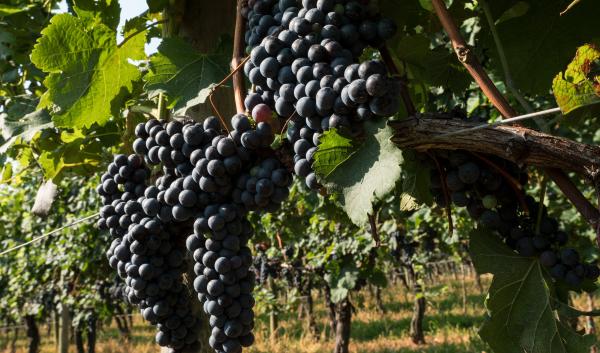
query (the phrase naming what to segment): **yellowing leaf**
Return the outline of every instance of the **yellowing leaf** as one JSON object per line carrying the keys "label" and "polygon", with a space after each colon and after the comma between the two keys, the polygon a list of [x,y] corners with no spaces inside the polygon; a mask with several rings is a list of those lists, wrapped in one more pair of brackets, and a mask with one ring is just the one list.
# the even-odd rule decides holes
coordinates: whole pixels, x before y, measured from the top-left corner
{"label": "yellowing leaf", "polygon": [[554,79],[553,84],[553,92],[556,100],[564,114],[569,114],[579,116],[597,113],[599,110],[598,104],[600,103],[600,50],[596,47],[592,45],[584,45],[578,49],[575,57],[564,72],[559,73]]}

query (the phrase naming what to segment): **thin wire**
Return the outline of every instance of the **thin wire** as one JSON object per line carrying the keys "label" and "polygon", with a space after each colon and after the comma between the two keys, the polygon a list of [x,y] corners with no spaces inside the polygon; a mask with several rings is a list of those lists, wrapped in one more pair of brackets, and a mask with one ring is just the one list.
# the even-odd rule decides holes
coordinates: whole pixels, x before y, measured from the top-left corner
{"label": "thin wire", "polygon": [[440,138],[452,136],[483,129],[496,126],[509,124],[514,122],[531,119],[537,117],[555,114],[561,112],[560,108],[553,108],[542,111],[518,116],[511,118],[505,119],[491,123],[487,124],[480,125],[473,127],[459,130],[439,135],[433,138]]}
{"label": "thin wire", "polygon": [[18,249],[29,245],[56,233],[57,233],[65,229],[86,221],[96,217],[100,215],[99,212],[89,216],[79,219],[73,222],[44,234],[37,237],[27,242],[8,249],[0,252],[0,256],[1,256]]}

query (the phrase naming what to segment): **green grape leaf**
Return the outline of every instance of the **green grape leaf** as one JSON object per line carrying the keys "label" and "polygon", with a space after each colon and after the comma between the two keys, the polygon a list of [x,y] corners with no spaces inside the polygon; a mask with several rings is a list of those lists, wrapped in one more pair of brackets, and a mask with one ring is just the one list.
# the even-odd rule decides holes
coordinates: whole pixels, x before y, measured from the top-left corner
{"label": "green grape leaf", "polygon": [[391,50],[395,58],[404,63],[411,75],[411,81],[419,81],[434,86],[438,86],[450,89],[454,93],[461,93],[470,86],[471,79],[468,73],[461,64],[457,61],[454,53],[450,50],[444,47],[430,48],[430,39],[423,35],[403,36],[391,46]]}
{"label": "green grape leaf", "polygon": [[319,140],[319,144],[314,155],[314,159],[313,168],[318,176],[323,177],[327,177],[337,166],[345,161],[356,149],[351,140],[339,134],[335,128],[325,131]]}
{"label": "green grape leaf", "polygon": [[600,70],[600,50],[596,47],[592,45],[584,45],[578,49],[575,57],[564,72],[559,73],[554,79],[553,84],[553,92],[556,100],[563,113],[568,116],[584,116],[597,114],[600,110]]}
{"label": "green grape leaf", "polygon": [[87,30],[85,21],[68,14],[61,14],[53,17],[35,46],[31,56],[32,62],[39,68],[49,74],[43,82],[48,89],[41,98],[39,108],[53,108],[53,120],[56,126],[72,128],[90,127],[94,124],[104,125],[110,118],[119,116],[119,108],[123,106],[133,88],[133,83],[141,78],[140,70],[128,61],[145,59],[144,47],[145,39],[143,34],[133,37],[120,47],[116,46],[116,33],[100,23]]}
{"label": "green grape leaf", "polygon": [[87,20],[93,24],[102,23],[114,30],[116,30],[119,23],[121,9],[118,0],[104,0],[100,1],[92,0],[74,0],[74,9],[78,17]]}
{"label": "green grape leaf", "polygon": [[205,102],[213,86],[224,78],[229,73],[226,56],[219,54],[210,54],[198,53],[189,43],[177,38],[168,38],[163,40],[158,49],[158,53],[152,56],[150,63],[150,73],[145,76],[145,89],[151,97],[163,92],[167,94],[170,99],[170,108],[174,108],[177,114],[185,114],[186,110],[194,106]]}
{"label": "green grape leaf", "polygon": [[402,193],[400,199],[400,211],[409,211],[417,209],[422,204],[432,204],[432,196],[430,190],[430,169],[425,166],[423,162],[419,160],[415,152],[411,151],[403,151],[402,176]]}
{"label": "green grape leaf", "polygon": [[[13,47],[17,39],[15,35],[9,32],[4,30],[0,30],[0,59],[5,60],[11,57],[14,53]],[[4,81],[6,79],[1,79]]]}
{"label": "green grape leaf", "polygon": [[393,131],[386,124],[386,119],[380,119],[376,121],[369,121],[365,123],[365,134],[367,138],[347,159],[332,170],[324,181],[324,185],[330,192],[339,194],[339,199],[345,211],[354,224],[361,225],[367,222],[369,214],[373,212],[373,204],[376,200],[381,199],[394,189],[401,176],[402,153],[391,141]]}
{"label": "green grape leaf", "polygon": [[518,255],[504,244],[498,236],[488,231],[477,229],[470,234],[470,253],[478,273],[490,273],[494,275],[486,303],[488,315],[480,331],[480,335],[496,353],[510,353],[541,352],[554,353],[587,353],[596,340],[590,335],[580,335],[567,325],[561,322],[554,308],[554,300],[553,285],[538,260]]}
{"label": "green grape leaf", "polygon": [[[505,54],[515,86],[527,94],[547,94],[551,87],[552,80],[558,71],[563,69],[572,57],[572,48],[584,45],[594,38],[600,38],[600,28],[597,24],[597,15],[600,11],[600,1],[586,1],[581,3],[562,16],[560,13],[565,9],[565,2],[561,0],[548,0],[546,1],[528,1],[529,7],[524,14],[496,22],[496,26]],[[494,66],[494,70],[502,77],[503,73],[500,60],[497,54],[496,46],[487,22],[481,21],[484,28],[481,33],[481,43],[484,50],[488,50],[493,59],[490,63]],[[506,12],[511,10],[520,2],[513,0],[488,1],[494,20],[502,19]]]}
{"label": "green grape leaf", "polygon": [[368,269],[368,274],[367,272],[366,276],[369,282],[370,283],[376,286],[381,287],[386,287],[388,284],[388,280],[386,274],[383,270],[376,268],[372,269]]}
{"label": "green grape leaf", "polygon": [[5,141],[0,148],[0,154],[4,154],[16,140],[20,139],[24,141],[30,141],[39,130],[52,127],[51,117],[47,111],[43,109],[39,110],[35,110],[38,103],[37,97],[27,95],[23,95],[10,98],[5,107],[6,111],[0,114],[0,127],[2,136]]}
{"label": "green grape leaf", "polygon": [[159,12],[161,11],[169,5],[169,0],[146,0],[150,12],[153,13]]}
{"label": "green grape leaf", "polygon": [[[50,180],[59,180],[63,175],[63,171],[68,169],[76,172],[90,174],[89,168],[95,167],[101,164],[103,160],[103,156],[102,152],[105,146],[99,139],[88,139],[80,132],[73,135],[79,134],[79,136],[65,136],[59,140],[52,138],[40,142],[43,143],[43,151],[37,160],[43,171],[45,179]],[[43,133],[40,139],[44,139]]]}
{"label": "green grape leaf", "polygon": [[331,296],[332,302],[337,303],[342,301],[349,295],[350,291],[354,289],[356,285],[359,278],[359,270],[353,265],[348,266],[344,266],[341,270],[337,276],[333,275],[328,275],[327,277],[331,290]]}
{"label": "green grape leaf", "polygon": [[34,7],[33,5],[19,6],[3,4],[0,4],[0,17],[4,17],[16,14],[27,11]]}

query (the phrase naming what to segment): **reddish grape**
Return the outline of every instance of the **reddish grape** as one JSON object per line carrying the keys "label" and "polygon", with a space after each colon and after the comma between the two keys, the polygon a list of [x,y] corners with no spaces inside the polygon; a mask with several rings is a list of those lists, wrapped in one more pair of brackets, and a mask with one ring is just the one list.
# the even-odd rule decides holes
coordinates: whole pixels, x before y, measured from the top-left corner
{"label": "reddish grape", "polygon": [[268,105],[261,103],[262,104],[257,104],[252,111],[252,116],[256,123],[264,122],[270,124],[273,118],[273,111]]}

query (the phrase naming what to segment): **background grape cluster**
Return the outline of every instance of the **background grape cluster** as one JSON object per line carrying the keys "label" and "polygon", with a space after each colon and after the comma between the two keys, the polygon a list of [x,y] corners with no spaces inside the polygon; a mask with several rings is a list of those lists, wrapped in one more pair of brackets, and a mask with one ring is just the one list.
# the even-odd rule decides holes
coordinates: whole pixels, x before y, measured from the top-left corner
{"label": "background grape cluster", "polygon": [[257,121],[268,120],[274,115],[288,121],[287,138],[294,146],[294,173],[305,179],[308,188],[317,189],[319,185],[311,166],[319,139],[324,131],[334,128],[344,135],[355,137],[362,135],[362,123],[373,118],[393,116],[399,109],[399,97],[400,80],[389,76],[386,66],[379,60],[368,60],[359,64],[359,57],[368,46],[378,48],[397,31],[392,20],[381,17],[378,13],[375,2],[364,2],[341,0],[280,0],[258,0],[249,2],[242,12],[248,20],[246,39],[250,60],[245,64],[244,71],[254,88],[254,92],[248,95],[245,101],[246,108]]}
{"label": "background grape cluster", "polygon": [[233,130],[227,133],[216,117],[208,117],[201,124],[184,118],[167,122],[153,119],[136,126],[133,147],[136,154],[115,156],[97,189],[103,201],[99,226],[108,230],[115,238],[107,253],[110,264],[126,282],[124,292],[129,302],[138,305],[145,319],[158,327],[156,342],[177,352],[197,342],[200,323],[182,281],[187,268],[186,256],[193,258],[195,276],[193,286],[212,327],[209,344],[217,352],[236,353],[253,343],[254,314],[252,293],[255,283],[254,273],[250,270],[252,255],[247,243],[254,231],[246,216],[249,211],[276,210],[288,194],[292,174],[272,157],[273,151],[268,148],[274,136],[266,123],[253,124],[244,114],[232,117]]}
{"label": "background grape cluster", "polygon": [[[559,229],[559,222],[549,215],[545,206],[536,201],[533,197],[524,194],[523,189],[527,181],[527,174],[513,163],[490,156],[479,156],[463,151],[435,151],[435,157],[440,167],[432,169],[431,190],[438,204],[446,206],[446,199],[459,207],[466,207],[469,214],[479,225],[496,231],[503,239],[507,245],[521,255],[528,257],[537,256],[541,264],[546,267],[554,278],[576,289],[587,279],[594,281],[600,276],[600,270],[596,264],[582,262],[580,254],[574,249],[566,246],[570,238],[567,233]],[[507,175],[502,175],[499,170],[505,171]],[[509,179],[513,181],[513,186],[509,184]]]}

